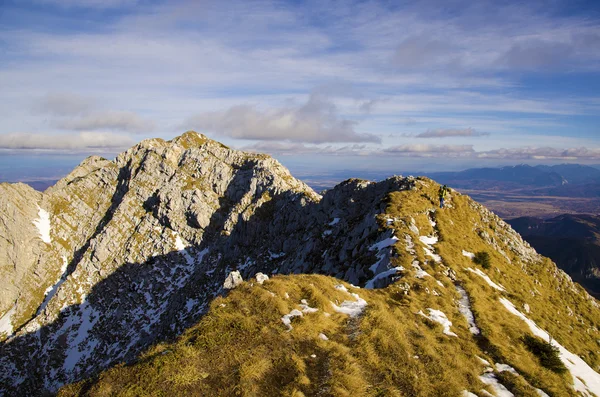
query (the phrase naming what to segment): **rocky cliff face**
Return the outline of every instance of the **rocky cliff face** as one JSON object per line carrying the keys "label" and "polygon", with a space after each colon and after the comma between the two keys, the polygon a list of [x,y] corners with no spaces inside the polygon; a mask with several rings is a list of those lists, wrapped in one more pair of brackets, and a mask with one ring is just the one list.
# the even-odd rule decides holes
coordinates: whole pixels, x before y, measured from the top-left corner
{"label": "rocky cliff face", "polygon": [[[0,184],[0,254],[2,278],[0,301],[0,333],[5,340],[0,348],[0,389],[9,395],[54,392],[61,386],[95,374],[117,362],[135,360],[149,345],[174,337],[199,320],[214,297],[223,291],[222,284],[231,270],[239,270],[244,280],[256,274],[322,273],[343,279],[357,286],[383,287],[398,279],[406,292],[412,288],[409,281],[429,278],[434,269],[452,282],[465,266],[442,260],[433,245],[446,238],[438,228],[435,197],[437,185],[428,179],[394,177],[378,183],[350,179],[321,196],[290,175],[289,171],[269,156],[235,151],[192,131],[168,142],[157,139],[144,141],[110,161],[92,156],[42,195],[23,185]],[[508,277],[510,267],[530,277],[541,258],[508,225],[466,197],[454,194],[456,214],[445,222],[457,222],[456,232],[472,237],[500,263],[497,277]],[[594,302],[561,272],[551,267],[558,290],[569,290],[588,306]],[[588,318],[580,317],[586,332],[600,335]],[[442,287],[428,286],[426,292],[440,294]]]}

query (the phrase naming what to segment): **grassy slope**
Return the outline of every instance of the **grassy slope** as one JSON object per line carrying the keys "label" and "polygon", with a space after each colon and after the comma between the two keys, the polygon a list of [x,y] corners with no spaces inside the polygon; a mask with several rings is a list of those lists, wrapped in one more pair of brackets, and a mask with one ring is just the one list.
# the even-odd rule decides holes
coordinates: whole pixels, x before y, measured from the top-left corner
{"label": "grassy slope", "polygon": [[[394,228],[401,241],[396,245],[394,263],[407,269],[399,282],[379,290],[350,289],[368,302],[365,312],[356,320],[334,311],[330,303],[353,299],[349,294],[333,287],[341,281],[325,276],[313,275],[278,276],[261,285],[246,282],[226,297],[213,301],[209,313],[175,342],[157,345],[144,354],[135,365],[110,368],[97,378],[62,388],[61,396],[84,395],[197,395],[292,396],[296,395],[457,396],[465,389],[478,393],[484,387],[479,378],[485,367],[476,357],[512,365],[522,376],[497,374],[517,396],[537,396],[530,385],[540,388],[552,396],[572,396],[570,373],[559,375],[540,366],[538,359],[526,349],[520,338],[530,332],[524,322],[504,309],[497,300],[504,295],[522,311],[524,302],[532,308],[529,317],[568,349],[582,357],[595,369],[600,363],[598,349],[600,311],[592,305],[581,288],[562,276],[548,259],[535,264],[525,263],[502,242],[504,225],[499,219],[474,209],[476,205],[468,197],[452,193],[450,200],[451,208],[429,214],[435,205],[437,185],[425,179],[414,191],[391,193],[386,214],[380,215],[381,226]],[[447,274],[446,266],[456,272],[458,281],[470,294],[473,310],[483,336],[474,339],[456,305],[459,296]],[[495,291],[478,276],[464,270],[475,265],[460,252],[464,249],[472,252],[485,251],[490,253],[493,267],[484,271],[508,292]],[[428,261],[419,245],[418,235],[408,229],[413,219],[422,236],[434,233],[429,217],[436,219],[440,242],[435,246],[445,265]],[[453,323],[452,329],[459,337],[443,335],[441,326],[417,314],[428,308],[442,310]],[[320,310],[292,320],[293,330],[288,332],[280,317],[299,307],[301,298]],[[411,265],[413,258],[404,248],[403,235],[412,236],[420,265],[434,277],[415,278]],[[510,261],[490,247],[480,235],[484,230],[506,253]],[[394,217],[393,225],[386,226],[387,217]],[[319,332],[328,335],[328,342],[319,338]],[[405,295],[406,282],[411,290]]]}

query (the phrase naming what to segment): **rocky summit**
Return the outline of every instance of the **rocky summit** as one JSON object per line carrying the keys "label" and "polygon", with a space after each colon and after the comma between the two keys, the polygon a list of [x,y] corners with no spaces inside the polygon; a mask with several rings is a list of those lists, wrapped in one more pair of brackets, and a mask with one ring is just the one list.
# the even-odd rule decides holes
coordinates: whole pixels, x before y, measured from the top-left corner
{"label": "rocky summit", "polygon": [[438,184],[426,178],[393,177],[377,183],[351,178],[320,196],[270,156],[233,150],[200,134],[189,132],[168,142],[159,139],[145,140],[112,160],[90,156],[62,180],[41,194],[23,184],[0,184],[0,389],[3,395],[251,395],[512,396],[600,396],[600,310],[596,301],[547,259],[537,254],[510,226],[470,198],[452,191],[443,210],[436,207]]}

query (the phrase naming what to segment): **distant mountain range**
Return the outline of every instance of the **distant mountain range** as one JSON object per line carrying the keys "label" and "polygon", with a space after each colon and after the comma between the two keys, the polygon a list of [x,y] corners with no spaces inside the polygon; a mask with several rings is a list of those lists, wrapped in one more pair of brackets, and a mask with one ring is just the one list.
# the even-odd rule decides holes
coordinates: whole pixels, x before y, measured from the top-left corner
{"label": "distant mountain range", "polygon": [[600,216],[588,215],[562,215],[551,219],[545,220],[539,218],[527,217],[516,218],[508,221],[513,228],[541,254],[550,258],[562,269],[569,274],[572,278],[583,286],[593,295],[600,299]]}
{"label": "distant mountain range", "polygon": [[[457,172],[426,173],[427,176],[456,188],[483,190],[522,190],[533,195],[556,195],[572,197],[600,197],[600,169],[590,166],[575,164],[566,164],[550,166],[531,166],[523,164],[521,165],[498,168],[475,168]],[[594,186],[593,193],[587,190]],[[581,189],[582,185],[588,189]]]}

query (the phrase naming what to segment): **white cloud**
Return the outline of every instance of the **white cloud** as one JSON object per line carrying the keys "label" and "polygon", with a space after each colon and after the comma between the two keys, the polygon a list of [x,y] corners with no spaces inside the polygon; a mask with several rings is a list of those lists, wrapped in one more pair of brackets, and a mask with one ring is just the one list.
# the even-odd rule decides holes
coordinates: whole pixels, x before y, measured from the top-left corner
{"label": "white cloud", "polygon": [[87,130],[112,130],[125,131],[134,133],[149,132],[154,129],[154,123],[149,120],[145,120],[135,113],[127,111],[103,111],[89,114],[79,117],[64,119],[57,121],[56,125],[63,129],[80,131]]}
{"label": "white cloud", "polygon": [[202,113],[192,117],[185,123],[187,127],[198,130],[207,130],[226,136],[239,139],[266,140],[283,140],[297,142],[322,143],[327,142],[380,142],[380,138],[376,135],[365,133],[359,133],[355,131],[356,122],[339,117],[336,106],[325,96],[312,93],[306,103],[296,106],[290,106],[276,109],[260,110],[253,106],[247,105],[234,106],[224,111]]}
{"label": "white cloud", "polygon": [[395,155],[404,155],[420,157],[421,156],[446,156],[453,157],[458,156],[473,155],[474,150],[472,145],[452,145],[418,144],[410,144],[408,145],[403,145],[393,146],[382,150],[383,153]]}
{"label": "white cloud", "polygon": [[528,160],[600,160],[600,148],[587,148],[583,147],[575,148],[565,148],[563,149],[547,147],[520,147],[522,148],[499,149],[476,153],[478,158],[499,159]]}
{"label": "white cloud", "polygon": [[480,160],[501,160],[530,161],[547,160],[572,161],[600,161],[600,148],[592,148],[576,147],[563,149],[546,147],[524,147],[506,148],[483,151],[474,150],[473,145],[453,145],[415,144],[399,145],[386,148],[377,148],[362,144],[340,146],[306,145],[301,143],[261,142],[256,144],[243,147],[240,149],[255,152],[268,153],[274,155],[303,155],[307,154],[331,156],[355,156],[379,158],[385,156],[415,158],[444,158]]}
{"label": "white cloud", "polygon": [[90,132],[81,132],[73,134],[57,134],[51,135],[39,133],[18,133],[0,134],[0,149],[21,150],[37,150],[80,151],[94,149],[113,149],[115,150],[124,149],[131,146],[135,143],[130,137],[112,133]]}
{"label": "white cloud", "polygon": [[98,8],[100,9],[117,8],[125,6],[131,6],[137,4],[139,0],[34,0],[33,2],[38,4],[47,5],[52,5],[57,6],[63,8]]}
{"label": "white cloud", "polygon": [[94,105],[94,101],[87,97],[71,93],[54,93],[48,94],[35,101],[32,109],[37,112],[46,113],[62,116],[69,115],[76,115],[90,110]]}
{"label": "white cloud", "polygon": [[464,129],[430,129],[424,132],[414,135],[415,137],[420,138],[435,138],[458,137],[474,137],[489,136],[490,134],[486,132],[479,132],[471,128]]}

